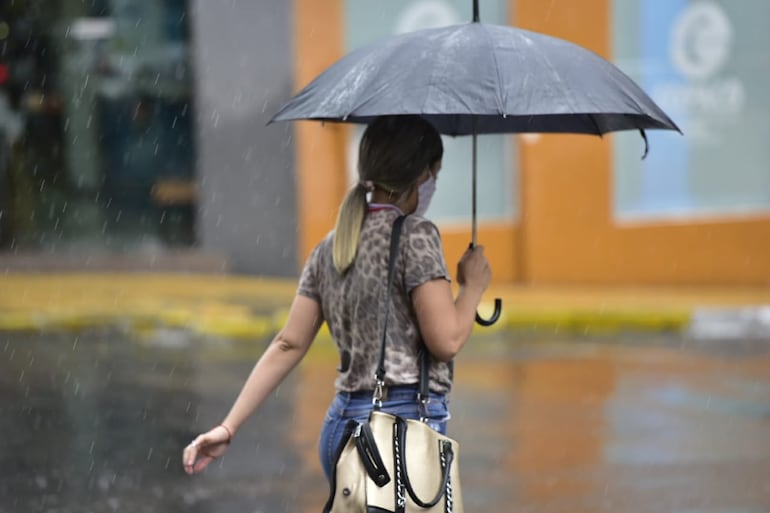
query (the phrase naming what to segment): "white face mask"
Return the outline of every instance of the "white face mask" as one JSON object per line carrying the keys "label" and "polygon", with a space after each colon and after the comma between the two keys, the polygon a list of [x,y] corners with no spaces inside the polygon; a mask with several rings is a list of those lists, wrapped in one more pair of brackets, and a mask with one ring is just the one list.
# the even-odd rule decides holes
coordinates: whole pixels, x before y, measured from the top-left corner
{"label": "white face mask", "polygon": [[432,174],[430,174],[429,178],[419,185],[418,190],[418,204],[413,214],[417,216],[424,217],[430,205],[431,201],[436,189],[436,182]]}

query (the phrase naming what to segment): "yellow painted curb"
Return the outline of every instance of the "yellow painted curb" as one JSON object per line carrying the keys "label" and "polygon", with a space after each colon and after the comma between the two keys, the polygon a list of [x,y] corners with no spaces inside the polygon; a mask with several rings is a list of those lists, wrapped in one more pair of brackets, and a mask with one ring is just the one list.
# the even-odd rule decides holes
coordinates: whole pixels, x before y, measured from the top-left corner
{"label": "yellow painted curb", "polygon": [[32,331],[40,329],[40,321],[36,315],[32,315],[23,311],[22,313],[0,313],[0,331]]}
{"label": "yellow painted curb", "polygon": [[272,318],[267,317],[247,316],[208,316],[194,322],[188,327],[194,332],[203,335],[209,335],[240,339],[266,338],[274,333]]}
{"label": "yellow painted curb", "polygon": [[[198,334],[243,339],[266,338],[280,331],[287,321],[288,308],[278,308],[268,315],[253,315],[247,306],[222,302],[212,302],[188,307],[173,306],[152,311],[145,307],[122,311],[111,310],[101,311],[44,311],[0,312],[0,331],[25,331],[47,329],[83,330],[89,328],[127,323],[136,331],[150,331],[159,326],[189,330]],[[634,309],[622,310],[574,309],[551,310],[547,309],[525,310],[514,307],[504,308],[498,322],[490,327],[474,326],[474,335],[493,334],[511,330],[532,329],[553,329],[566,331],[595,332],[619,331],[626,329],[657,331],[665,330],[675,331],[684,329],[690,323],[691,313],[685,309],[671,310],[652,310]],[[479,313],[484,317],[490,316],[494,305],[490,302],[479,307]],[[318,336],[322,338],[332,338],[325,323]]]}
{"label": "yellow painted curb", "polygon": [[668,330],[682,330],[690,323],[691,312],[682,310],[674,311],[622,310],[614,311],[582,310],[552,310],[550,311],[508,311],[506,317],[506,328],[511,329],[542,328],[556,328],[568,331],[617,331],[625,329],[631,329],[655,331]]}

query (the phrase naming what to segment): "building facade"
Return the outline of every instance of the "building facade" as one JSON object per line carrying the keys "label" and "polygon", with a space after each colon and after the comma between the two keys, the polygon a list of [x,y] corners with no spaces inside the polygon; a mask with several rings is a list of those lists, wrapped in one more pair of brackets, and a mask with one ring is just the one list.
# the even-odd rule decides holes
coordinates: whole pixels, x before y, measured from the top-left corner
{"label": "building facade", "polygon": [[33,262],[43,254],[49,263],[68,259],[85,268],[98,257],[107,268],[118,264],[144,268],[163,258],[169,270],[188,261],[168,255],[217,254],[230,271],[293,276],[297,265],[295,186],[293,172],[293,145],[290,126],[265,127],[270,115],[292,94],[292,5],[268,0],[220,3],[197,0],[60,0],[54,1],[20,0],[0,5],[0,231],[0,261],[18,255]]}
{"label": "building facade", "polygon": [[[313,247],[333,226],[338,205],[353,181],[359,127],[304,122],[265,126],[282,102],[349,50],[395,33],[471,20],[471,0],[322,0],[209,2],[202,0],[15,1],[0,8],[0,254],[162,254],[184,251],[220,253],[234,272],[293,276]],[[603,137],[534,134],[480,137],[480,242],[486,246],[497,281],[531,284],[769,284],[770,275],[770,103],[765,94],[770,84],[769,37],[761,22],[770,18],[770,3],[759,0],[480,0],[482,22],[514,25],[574,41],[611,60],[634,78],[681,126],[685,134],[650,133],[650,155],[643,161],[639,134],[619,134]],[[451,266],[470,241],[470,140],[445,138],[446,152],[439,189],[429,214],[440,226]]]}
{"label": "building facade", "polygon": [[[536,284],[704,284],[751,285],[770,284],[770,145],[766,144],[770,127],[770,106],[764,94],[770,79],[767,33],[760,21],[770,18],[770,5],[761,0],[509,0],[480,0],[482,22],[509,24],[571,40],[611,60],[636,79],[682,128],[685,134],[650,133],[650,155],[642,162],[643,144],[637,133],[598,136],[521,134],[483,142],[480,242],[485,245],[497,280]],[[371,0],[295,0],[296,82],[302,86],[346,51],[376,38],[403,30],[471,20],[471,1],[458,0],[423,0],[382,3]],[[344,127],[301,126],[296,133],[301,255],[306,254],[332,223],[336,205],[350,183],[350,145],[359,131]],[[449,141],[435,206],[428,213],[439,223],[450,265],[459,258],[470,240],[469,214],[470,162],[462,141]]]}

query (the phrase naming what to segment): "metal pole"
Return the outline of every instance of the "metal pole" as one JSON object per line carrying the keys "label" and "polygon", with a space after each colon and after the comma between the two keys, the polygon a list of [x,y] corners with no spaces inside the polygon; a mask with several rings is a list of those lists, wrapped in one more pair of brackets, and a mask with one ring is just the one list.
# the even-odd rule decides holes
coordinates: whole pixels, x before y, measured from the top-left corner
{"label": "metal pole", "polygon": [[474,0],[473,3],[473,22],[477,23],[478,22],[480,21],[479,10],[479,5],[478,0]]}
{"label": "metal pole", "polygon": [[472,144],[472,245],[475,249],[477,245],[477,145],[476,122],[475,115],[472,122],[473,123]]}

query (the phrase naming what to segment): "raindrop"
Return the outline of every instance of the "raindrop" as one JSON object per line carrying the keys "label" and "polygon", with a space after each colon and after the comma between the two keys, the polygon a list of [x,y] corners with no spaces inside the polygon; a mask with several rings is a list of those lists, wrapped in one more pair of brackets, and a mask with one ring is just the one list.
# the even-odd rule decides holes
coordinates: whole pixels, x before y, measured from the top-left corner
{"label": "raindrop", "polygon": [[147,458],[146,458],[148,462],[151,458],[153,453],[153,448],[151,447],[148,452]]}
{"label": "raindrop", "polygon": [[24,377],[25,371],[23,368],[22,370],[19,377],[18,382],[21,383],[22,383]]}
{"label": "raindrop", "polygon": [[74,352],[78,344],[79,338],[79,336],[76,336],[74,339],[72,349],[73,353]]}

